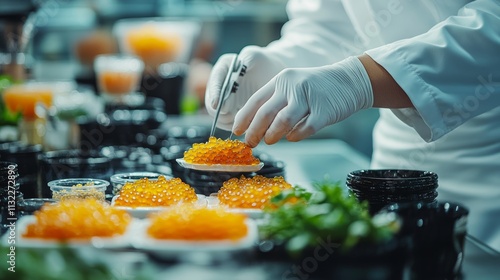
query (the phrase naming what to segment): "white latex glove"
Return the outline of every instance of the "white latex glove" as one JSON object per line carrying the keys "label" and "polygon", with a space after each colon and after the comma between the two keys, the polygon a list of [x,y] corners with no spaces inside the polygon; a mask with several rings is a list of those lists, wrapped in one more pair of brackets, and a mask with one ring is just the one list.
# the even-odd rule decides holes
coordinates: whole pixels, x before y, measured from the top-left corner
{"label": "white latex glove", "polygon": [[373,107],[373,94],[370,80],[366,71],[359,59],[355,57],[350,57],[335,64],[321,67],[309,68],[293,68],[284,70],[253,95],[242,109],[236,114],[233,132],[237,135],[241,135],[246,131],[245,142],[254,148],[263,138],[267,144],[274,144],[284,136],[290,141],[299,141],[315,133],[323,127],[336,123],[363,109]]}
{"label": "white latex glove", "polygon": [[[229,97],[224,103],[218,119],[217,127],[227,130],[231,130],[236,113],[242,108],[251,95],[268,82],[285,67],[279,60],[266,53],[265,48],[250,46],[245,48],[240,52],[239,57],[243,64],[247,66],[246,73],[243,77],[239,77],[237,81],[239,87],[236,93],[231,93]],[[221,56],[214,66],[210,75],[205,95],[205,105],[208,112],[211,116],[215,115],[223,83],[229,69],[232,60],[235,54],[226,54]]]}

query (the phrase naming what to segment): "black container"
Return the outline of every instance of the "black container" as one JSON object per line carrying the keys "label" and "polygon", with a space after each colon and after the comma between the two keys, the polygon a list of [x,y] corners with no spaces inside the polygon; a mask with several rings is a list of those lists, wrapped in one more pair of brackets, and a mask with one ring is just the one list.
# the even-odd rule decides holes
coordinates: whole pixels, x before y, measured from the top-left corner
{"label": "black container", "polygon": [[[98,151],[72,150],[64,150],[62,151],[53,151],[45,153],[42,155],[40,160],[42,176],[42,197],[47,198],[51,198],[52,195],[47,183],[53,180],[72,178],[89,178],[109,180],[110,176],[114,174],[111,158],[105,156]],[[111,194],[111,185],[105,192]]]}
{"label": "black container", "polygon": [[283,245],[273,245],[271,241],[264,241],[260,243],[257,252],[257,260],[264,263],[272,263],[276,267],[277,262],[282,270],[276,275],[276,279],[338,279],[361,280],[398,280],[405,279],[408,270],[409,256],[409,242],[407,238],[397,239],[395,238],[379,244],[360,243],[350,249],[344,250],[340,245],[336,244],[330,243],[327,238],[321,238],[321,242],[318,246],[304,249],[301,254],[292,256],[288,253]]}
{"label": "black container", "polygon": [[173,176],[184,179],[185,177],[185,169],[179,165],[175,160],[183,157],[185,151],[189,149],[192,146],[189,144],[175,144],[177,145],[164,146],[159,149],[159,153],[168,164],[169,162],[172,172]]}
{"label": "black container", "polygon": [[19,215],[21,216],[28,215],[32,215],[37,211],[41,209],[41,207],[45,205],[45,204],[49,204],[56,203],[56,200],[51,199],[47,198],[25,198],[20,202],[19,207]]}
{"label": "black container", "polygon": [[100,149],[100,153],[104,156],[110,158],[112,163],[113,169],[115,173],[121,173],[139,171],[144,171],[148,165],[152,164],[153,160],[152,153],[150,149],[140,147],[122,146],[105,146]]}
{"label": "black container", "polygon": [[165,104],[164,108],[165,112],[169,115],[180,115],[180,105],[182,93],[184,82],[184,75],[173,76],[169,76],[161,74],[144,75],[142,80],[141,87],[141,91],[143,91],[147,97],[153,97],[161,99]]}
{"label": "black container", "polygon": [[167,115],[163,112],[155,110],[122,110],[120,109],[98,115],[96,118],[83,117],[76,120],[79,127],[80,135],[80,149],[85,150],[94,150],[104,146],[111,146],[130,145],[136,142],[136,136],[139,134],[148,134],[150,130],[156,129],[167,120]]}
{"label": "black container", "polygon": [[387,206],[380,211],[385,212],[394,212],[399,216],[402,222],[402,227],[398,235],[399,239],[407,237],[412,241],[410,250],[412,258],[411,263],[411,279],[461,279],[461,269],[464,256],[464,244],[467,231],[467,221],[469,210],[460,204],[449,202],[430,203],[424,202],[415,202],[411,203],[397,203]]}
{"label": "black container", "polygon": [[272,159],[266,154],[255,155],[265,164],[261,170],[254,172],[226,172],[206,171],[189,169],[185,169],[182,177],[186,183],[190,185],[195,189],[198,194],[209,195],[213,193],[217,193],[222,186],[224,182],[232,178],[238,178],[242,176],[249,178],[259,175],[269,178],[273,178],[279,176],[285,177],[285,164],[281,161],[276,161]]}
{"label": "black container", "polygon": [[136,142],[145,147],[152,149],[155,153],[159,153],[162,148],[166,147],[168,148],[172,146],[188,146],[183,150],[187,150],[193,143],[203,143],[208,141],[210,132],[208,128],[200,126],[172,126],[166,129],[159,129],[151,130],[146,133],[141,133],[136,135]]}
{"label": "black container", "polygon": [[374,214],[385,206],[392,203],[403,202],[421,202],[436,203],[438,182],[438,176],[434,172],[415,170],[357,170],[349,173],[346,180],[346,184],[352,194],[360,201],[368,201],[370,213]]}
{"label": "black container", "polygon": [[249,178],[255,176],[255,172],[249,172],[245,173],[239,172],[226,172],[206,171],[189,169],[185,169],[183,176],[185,182],[195,189],[197,194],[202,194],[208,196],[213,193],[217,193],[222,186],[224,182],[232,178],[238,178],[242,176]]}
{"label": "black container", "polygon": [[24,195],[25,198],[34,198],[41,197],[40,175],[40,171],[38,158],[42,153],[42,145],[29,145],[19,142],[8,142],[0,144],[0,161],[14,162],[18,165],[18,169],[20,176],[18,180],[20,186],[20,190]]}
{"label": "black container", "polygon": [[106,103],[105,106],[105,112],[111,112],[115,110],[155,110],[164,112],[165,106],[166,106],[164,101],[159,98],[151,97],[147,97],[143,103],[136,105],[132,105],[116,103]]}
{"label": "black container", "polygon": [[120,146],[107,146],[100,149],[101,154],[111,159],[113,170],[115,174],[121,173],[140,172],[153,172],[163,174],[169,176],[173,176],[171,164],[164,159],[162,155],[153,153],[150,149],[142,147]]}

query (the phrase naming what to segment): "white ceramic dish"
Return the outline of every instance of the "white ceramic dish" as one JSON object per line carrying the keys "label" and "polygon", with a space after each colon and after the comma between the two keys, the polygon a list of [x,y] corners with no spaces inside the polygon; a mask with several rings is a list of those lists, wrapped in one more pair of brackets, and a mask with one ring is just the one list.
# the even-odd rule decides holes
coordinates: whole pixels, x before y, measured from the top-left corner
{"label": "white ceramic dish", "polygon": [[[169,209],[171,207],[132,207],[118,206],[114,206],[115,200],[116,200],[118,196],[114,196],[111,202],[111,204],[113,207],[127,211],[132,217],[140,219],[144,219],[148,217],[148,215]],[[203,195],[197,194],[198,198],[199,199],[195,202],[197,206],[205,206],[207,205],[207,201],[205,196]]]}
{"label": "white ceramic dish", "polygon": [[232,165],[214,164],[210,165],[204,164],[194,164],[188,163],[182,158],[178,158],[180,159],[176,159],[177,163],[181,166],[185,168],[197,170],[208,171],[231,172],[252,172],[259,171],[264,165],[263,161],[255,165]]}
{"label": "white ceramic dish", "polygon": [[[260,209],[253,209],[247,208],[249,209],[243,208],[226,208],[227,211],[235,213],[239,213],[243,214],[252,219],[260,219],[264,217],[264,211]],[[221,206],[216,194],[213,194],[208,197],[206,197],[207,201],[207,207],[211,208],[215,207],[219,207]]]}
{"label": "white ceramic dish", "polygon": [[142,229],[136,232],[132,241],[132,245],[134,248],[147,251],[159,256],[168,257],[175,257],[179,254],[192,253],[217,253],[232,252],[246,250],[252,250],[258,239],[258,232],[256,223],[250,219],[246,219],[246,223],[248,227],[248,232],[246,236],[238,240],[227,240],[215,241],[209,240],[191,241],[169,240],[161,240],[150,237],[147,233],[147,229],[150,224],[150,220],[142,220],[142,225],[138,228]]}
{"label": "white ceramic dish", "polygon": [[5,246],[12,246],[14,245],[18,247],[29,248],[55,248],[63,245],[71,248],[92,247],[109,249],[120,248],[126,248],[131,246],[131,237],[129,233],[133,231],[132,229],[137,227],[137,220],[132,220],[124,234],[120,236],[110,237],[94,237],[90,239],[70,239],[63,242],[55,239],[29,238],[23,237],[23,235],[26,231],[28,225],[35,222],[35,216],[30,215],[21,217],[16,223],[15,238],[15,244],[9,243],[9,237],[10,231],[7,231],[2,237],[1,244]]}

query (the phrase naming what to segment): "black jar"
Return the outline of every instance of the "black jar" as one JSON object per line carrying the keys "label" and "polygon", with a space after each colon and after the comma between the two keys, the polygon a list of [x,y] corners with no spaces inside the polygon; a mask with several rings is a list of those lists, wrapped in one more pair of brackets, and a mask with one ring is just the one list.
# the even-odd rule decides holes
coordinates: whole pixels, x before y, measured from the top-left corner
{"label": "black jar", "polygon": [[41,197],[40,171],[38,158],[42,153],[42,145],[28,145],[21,142],[8,142],[0,144],[0,161],[15,162],[18,166],[18,171],[20,175],[18,181],[20,185],[20,190],[24,195],[25,198],[37,198]]}
{"label": "black jar", "polygon": [[398,203],[391,204],[383,208],[381,212],[392,212],[397,214],[401,222],[402,226],[398,234],[398,238],[409,238],[411,242],[410,249],[411,260],[410,261],[410,279],[461,279],[461,269],[464,258],[464,247],[467,230],[467,224],[469,209],[461,204],[451,202],[441,201],[437,203],[416,202]]}
{"label": "black jar", "polygon": [[438,175],[430,171],[412,170],[357,170],[349,173],[347,177],[346,184],[352,194],[360,201],[368,201],[370,213],[374,214],[385,206],[392,203],[403,202],[415,202],[436,203],[438,183]]}

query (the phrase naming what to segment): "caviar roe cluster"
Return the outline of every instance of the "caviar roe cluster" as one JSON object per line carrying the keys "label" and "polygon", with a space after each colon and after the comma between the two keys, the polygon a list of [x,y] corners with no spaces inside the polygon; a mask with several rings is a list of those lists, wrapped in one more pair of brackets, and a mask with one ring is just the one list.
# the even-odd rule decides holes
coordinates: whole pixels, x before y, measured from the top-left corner
{"label": "caviar roe cluster", "polygon": [[88,239],[92,237],[110,237],[124,234],[131,220],[130,215],[125,211],[114,208],[103,202],[91,198],[87,199],[66,199],[54,204],[47,204],[34,214],[36,221],[28,226],[26,231],[23,236],[29,238],[38,238],[63,240],[68,239]]}
{"label": "caviar roe cluster", "polygon": [[178,178],[167,179],[163,176],[159,176],[157,180],[150,180],[147,178],[140,179],[136,181],[125,183],[114,202],[114,206],[139,207],[170,206],[183,202],[183,203],[196,201],[198,198],[193,188]]}
{"label": "caviar roe cluster", "polygon": [[207,143],[196,143],[188,150],[184,154],[184,159],[187,163],[198,164],[212,164],[235,165],[256,165],[260,163],[259,159],[253,156],[251,147],[239,140],[230,140],[232,139],[223,140],[212,136]]}
{"label": "caviar roe cluster", "polygon": [[244,208],[263,209],[273,196],[275,196],[283,190],[292,188],[292,185],[285,181],[284,177],[278,176],[280,177],[269,178],[259,175],[252,178],[247,178],[243,176],[239,178],[233,178],[223,183],[223,185],[218,192],[217,196],[221,204],[233,208]]}
{"label": "caviar roe cluster", "polygon": [[190,205],[183,205],[170,211],[161,212],[151,216],[151,224],[147,230],[148,235],[154,238],[159,239],[188,240],[237,240],[246,236],[248,231],[247,226],[245,222],[246,218],[243,214],[228,212],[221,208],[211,208],[197,207]]}

